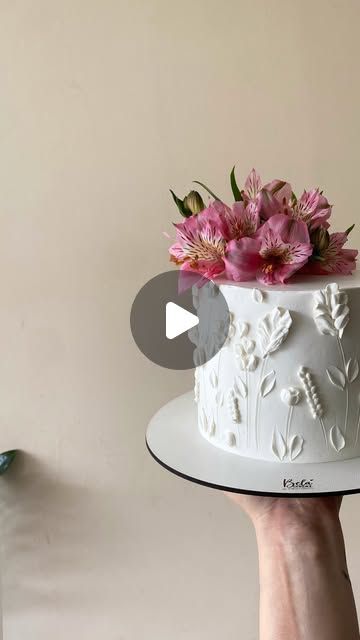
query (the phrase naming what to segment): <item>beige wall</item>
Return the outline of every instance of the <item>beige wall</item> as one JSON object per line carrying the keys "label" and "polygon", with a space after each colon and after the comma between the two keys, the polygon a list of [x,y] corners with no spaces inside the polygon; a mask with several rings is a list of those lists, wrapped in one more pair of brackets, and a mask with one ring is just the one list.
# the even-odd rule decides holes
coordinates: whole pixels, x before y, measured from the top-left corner
{"label": "beige wall", "polygon": [[[26,453],[0,486],[2,515],[4,628],[5,640],[61,640],[83,636],[90,640],[213,640],[257,637],[257,576],[255,543],[248,521],[219,494],[177,479],[156,466],[144,450],[144,428],[155,409],[190,385],[190,374],[159,369],[145,360],[132,343],[128,327],[129,306],[137,289],[151,276],[167,268],[166,241],[161,233],[177,217],[166,190],[170,185],[182,194],[196,177],[205,180],[223,195],[228,192],[227,173],[235,161],[241,177],[255,164],[266,178],[287,177],[297,187],[321,185],[335,204],[335,222],[341,229],[358,219],[358,152],[360,140],[359,39],[359,0],[207,0],[57,0],[2,0],[0,7],[0,287],[0,409],[1,449],[17,446]],[[355,591],[360,598],[359,499],[354,497],[345,500],[343,515]],[[360,244],[360,224],[352,240]]]}

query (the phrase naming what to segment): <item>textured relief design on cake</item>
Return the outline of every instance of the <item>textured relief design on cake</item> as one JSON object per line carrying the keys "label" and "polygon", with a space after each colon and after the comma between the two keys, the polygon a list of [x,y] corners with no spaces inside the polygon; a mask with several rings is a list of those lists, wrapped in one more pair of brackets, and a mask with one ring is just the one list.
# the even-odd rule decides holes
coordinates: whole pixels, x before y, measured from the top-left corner
{"label": "textured relief design on cake", "polygon": [[[350,310],[348,304],[348,294],[340,289],[337,283],[331,283],[321,290],[314,293],[314,318],[318,329],[322,334],[331,336],[337,340],[341,363],[341,368],[333,364],[329,365],[326,370],[327,375],[329,380],[332,385],[346,393],[344,424],[344,433],[346,434],[348,425],[349,405],[349,387],[359,375],[359,365],[356,358],[351,358],[347,361],[342,342],[343,333],[350,319]],[[340,451],[343,447],[338,450],[339,440],[330,438],[330,442],[335,450]],[[336,434],[338,429],[342,433],[338,426],[336,429]],[[332,441],[336,442],[336,446]]]}
{"label": "textured relief design on cake", "polygon": [[354,435],[354,441],[353,446],[356,447],[358,443],[359,438],[360,426],[360,397],[358,394],[357,399],[357,410],[356,425],[356,429]]}
{"label": "textured relief design on cake", "polygon": [[[233,454],[280,464],[310,463],[343,460],[360,455],[360,356],[358,336],[358,327],[360,315],[360,274],[357,283],[347,285],[343,279],[334,287],[328,287],[329,278],[324,278],[321,285],[315,284],[317,290],[307,285],[299,294],[296,288],[264,289],[265,299],[260,304],[252,298],[252,285],[243,287],[239,284],[223,288],[230,311],[232,328],[226,345],[215,357],[199,368],[199,403],[193,407],[199,409],[199,428],[202,436],[214,445]],[[208,427],[205,433],[201,416],[202,409],[206,412]],[[215,432],[214,437],[209,434],[213,421]],[[347,386],[349,397],[348,411],[346,411]],[[347,412],[348,417],[347,432],[345,428]],[[278,315],[280,323],[274,321]],[[214,387],[215,375],[218,383]]]}
{"label": "textured relief design on cake", "polygon": [[325,443],[327,444],[327,435],[323,417],[324,411],[313,375],[310,372],[305,366],[301,366],[298,372],[298,375],[303,387],[308,407],[314,420],[318,419],[321,427]]}
{"label": "textured relief design on cake", "polygon": [[201,428],[205,434],[208,432],[209,425],[206,413],[203,408],[200,415],[200,424]]}
{"label": "textured relief design on cake", "polygon": [[298,374],[301,381],[303,385],[308,406],[312,415],[314,419],[323,417],[324,412],[313,376],[310,372],[306,367],[302,366],[299,370]]}
{"label": "textured relief design on cake", "polygon": [[294,435],[290,440],[286,440],[278,429],[275,429],[273,433],[272,442],[272,451],[276,458],[280,461],[284,461],[285,457],[288,456],[288,460],[291,461],[295,460],[301,453],[303,449],[304,441],[303,437],[298,435]]}
{"label": "textured relief design on cake", "polygon": [[238,321],[236,325],[236,341],[234,344],[234,352],[238,368],[244,374],[245,382],[240,376],[236,376],[234,386],[236,391],[241,398],[246,401],[246,442],[248,447],[250,443],[250,431],[251,421],[249,395],[250,391],[250,382],[249,371],[252,376],[257,367],[260,359],[255,354],[256,342],[249,337],[250,325],[246,322]]}
{"label": "textured relief design on cake", "polygon": [[258,288],[253,288],[252,291],[252,298],[254,302],[261,303],[264,301],[264,292]]}
{"label": "textured relief design on cake", "polygon": [[239,400],[234,389],[230,389],[227,395],[227,406],[228,412],[232,422],[236,423],[240,423],[241,419],[241,415],[239,405]]}
{"label": "textured relief design on cake", "polygon": [[256,346],[256,342],[248,337],[249,327],[248,323],[238,323],[238,331],[239,341],[234,344],[234,349],[235,355],[238,360],[238,365],[241,371],[253,371],[257,368],[258,362],[258,357],[254,353]]}
{"label": "textured relief design on cake", "polygon": [[282,389],[280,395],[282,401],[291,408],[299,403],[299,402],[301,398],[301,390],[292,386],[290,386],[290,387]]}
{"label": "textured relief design on cake", "polygon": [[359,374],[359,366],[357,358],[350,358],[347,362],[341,340],[342,339],[338,338],[339,349],[343,368],[343,370],[333,365],[329,365],[326,371],[329,380],[331,384],[341,390],[346,392],[346,402],[344,426],[344,430],[346,434],[348,424],[349,404],[349,386],[355,381]]}
{"label": "textured relief design on cake", "polygon": [[294,435],[290,440],[290,433],[292,420],[293,416],[294,408],[300,401],[302,397],[301,389],[291,386],[286,389],[283,389],[281,393],[281,400],[289,406],[286,424],[286,432],[285,439],[288,452],[291,461],[295,460],[302,452],[304,443],[304,438],[299,435]]}
{"label": "textured relief design on cake", "polygon": [[198,367],[196,367],[194,373],[194,399],[196,403],[200,403],[200,383],[199,376],[200,376]]}
{"label": "textured relief design on cake", "polygon": [[[288,410],[287,414],[285,430],[285,440],[287,448],[289,447],[290,432],[294,409],[295,406],[300,402],[302,394],[301,390],[292,386],[281,390],[280,396],[283,403],[288,406]],[[294,459],[294,455],[296,452],[296,458],[301,452],[302,448],[297,447],[295,451],[290,443],[290,451],[291,459]]]}
{"label": "textured relief design on cake", "polygon": [[243,381],[241,377],[237,375],[236,377],[235,375],[235,383],[234,388],[237,393],[244,399],[247,399],[248,395],[248,388],[247,384]]}
{"label": "textured relief design on cake", "polygon": [[234,323],[234,314],[231,312],[229,312],[229,318],[230,322],[229,323],[228,336],[226,341],[225,344],[226,345],[230,344],[230,343],[232,339],[235,335],[236,331],[236,327]]}
{"label": "textured relief design on cake", "polygon": [[234,432],[228,431],[225,435],[225,440],[226,444],[230,447],[235,447],[236,445],[236,436]]}
{"label": "textured relief design on cake", "polygon": [[210,425],[209,431],[209,435],[210,437],[214,437],[216,433],[216,424],[214,418],[212,418]]}
{"label": "textured relief design on cake", "polygon": [[259,377],[259,384],[255,408],[255,444],[258,449],[260,441],[260,425],[261,403],[262,399],[268,395],[273,389],[276,383],[276,372],[273,370],[266,374],[266,368],[269,355],[275,353],[286,339],[292,324],[292,318],[290,312],[280,307],[275,307],[272,311],[268,313],[259,321],[257,329],[258,342],[260,346],[262,354],[262,360]]}
{"label": "textured relief design on cake", "polygon": [[274,309],[263,317],[258,324],[258,331],[259,341],[263,357],[265,357],[271,353],[275,352],[281,345],[287,336],[292,323],[292,319],[289,311],[279,307],[275,307]]}
{"label": "textured relief design on cake", "polygon": [[274,429],[272,441],[272,450],[275,456],[282,462],[287,455],[290,461],[294,460],[302,453],[304,442],[304,438],[297,434],[290,437],[291,425],[293,416],[294,408],[300,401],[302,396],[301,390],[292,386],[281,390],[280,395],[282,401],[288,408],[285,427],[285,437],[278,429]]}
{"label": "textured relief design on cake", "polygon": [[283,460],[286,454],[286,450],[287,450],[284,438],[278,429],[275,429],[273,433],[272,442],[272,450],[276,458],[277,458],[281,461]]}
{"label": "textured relief design on cake", "polygon": [[[235,434],[235,440],[225,433],[223,431],[221,427],[223,421],[222,416],[224,410],[229,415],[231,422],[237,425],[242,421],[240,406],[240,396],[245,398],[244,387],[244,383],[239,380],[237,385],[235,378],[232,388],[226,393],[219,384],[221,380],[222,362],[225,353],[233,338],[237,331],[237,328],[234,322],[234,314],[231,312],[228,338],[222,349],[218,353],[216,359],[210,361],[198,369],[202,371],[202,381],[204,392],[201,397],[202,405],[211,416],[207,433],[208,438],[215,438],[232,447],[237,447],[237,438]],[[240,433],[238,435],[240,439]]]}
{"label": "textured relief design on cake", "polygon": [[348,295],[344,292],[340,290],[337,283],[330,283],[324,289],[314,292],[314,317],[318,330],[323,334],[341,338],[349,319]]}
{"label": "textured relief design on cake", "polygon": [[338,452],[340,452],[345,446],[345,439],[343,434],[340,428],[336,425],[334,425],[330,430],[329,434],[329,438],[331,446]]}
{"label": "textured relief design on cake", "polygon": [[213,389],[215,389],[218,385],[218,377],[215,371],[216,370],[212,370],[209,377],[210,384]]}
{"label": "textured relief design on cake", "polygon": [[199,323],[187,331],[189,340],[195,345],[193,353],[193,362],[196,367],[204,364],[211,359],[230,342],[235,333],[234,318],[233,314],[215,313],[211,323],[203,322],[202,319],[209,315],[209,301],[220,293],[217,286],[212,283],[208,282],[203,287],[195,285],[192,288],[192,304],[199,318]]}
{"label": "textured relief design on cake", "polygon": [[274,370],[272,370],[267,374],[260,380],[259,391],[260,394],[262,398],[266,397],[273,389],[276,383],[276,375]]}
{"label": "textured relief design on cake", "polygon": [[219,389],[215,395],[215,402],[217,407],[220,408],[223,406],[224,402],[224,392]]}

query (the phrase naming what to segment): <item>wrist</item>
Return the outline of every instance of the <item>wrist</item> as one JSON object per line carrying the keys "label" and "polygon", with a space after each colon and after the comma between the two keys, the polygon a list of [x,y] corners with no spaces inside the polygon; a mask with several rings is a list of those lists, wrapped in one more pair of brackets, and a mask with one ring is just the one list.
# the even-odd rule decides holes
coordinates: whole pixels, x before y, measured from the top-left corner
{"label": "wrist", "polygon": [[276,502],[271,509],[260,517],[253,521],[259,544],[267,546],[287,546],[318,547],[326,549],[336,547],[343,542],[341,526],[337,509],[322,499],[315,507],[309,501],[314,500],[310,498],[305,500],[287,499]]}

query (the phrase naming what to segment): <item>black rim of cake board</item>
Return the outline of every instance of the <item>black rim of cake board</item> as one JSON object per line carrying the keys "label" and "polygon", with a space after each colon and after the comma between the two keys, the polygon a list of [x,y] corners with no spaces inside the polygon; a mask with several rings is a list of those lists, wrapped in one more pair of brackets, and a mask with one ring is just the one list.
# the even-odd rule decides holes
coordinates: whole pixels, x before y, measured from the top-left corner
{"label": "black rim of cake board", "polygon": [[170,466],[160,459],[156,455],[151,449],[149,445],[146,436],[145,438],[146,446],[153,459],[162,467],[173,474],[181,478],[196,484],[220,491],[235,493],[246,495],[283,498],[313,498],[350,495],[360,493],[360,488],[340,491],[308,492],[271,492],[247,490],[220,485],[199,479],[184,473]]}

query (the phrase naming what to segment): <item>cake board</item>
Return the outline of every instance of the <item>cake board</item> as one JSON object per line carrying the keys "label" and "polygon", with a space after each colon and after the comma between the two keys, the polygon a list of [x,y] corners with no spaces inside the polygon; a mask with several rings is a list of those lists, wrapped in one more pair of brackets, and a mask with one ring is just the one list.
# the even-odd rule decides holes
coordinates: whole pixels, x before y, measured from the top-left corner
{"label": "cake board", "polygon": [[311,463],[294,463],[261,461],[237,455],[214,446],[203,437],[199,431],[197,423],[197,407],[194,401],[193,392],[188,392],[164,405],[154,416],[149,423],[146,434],[146,445],[153,458],[166,469],[178,476],[195,483],[219,490],[247,494],[278,497],[314,497],[360,493],[360,458],[315,464]]}

